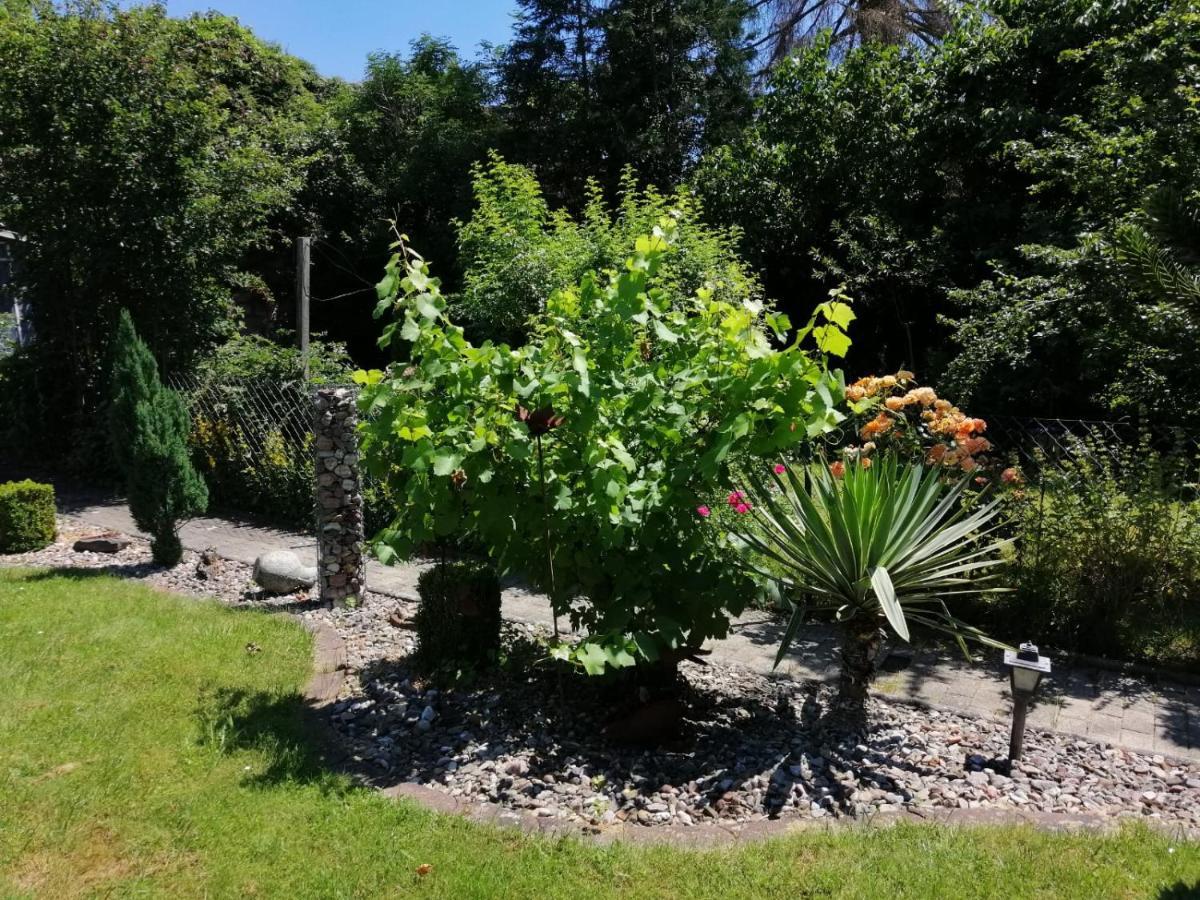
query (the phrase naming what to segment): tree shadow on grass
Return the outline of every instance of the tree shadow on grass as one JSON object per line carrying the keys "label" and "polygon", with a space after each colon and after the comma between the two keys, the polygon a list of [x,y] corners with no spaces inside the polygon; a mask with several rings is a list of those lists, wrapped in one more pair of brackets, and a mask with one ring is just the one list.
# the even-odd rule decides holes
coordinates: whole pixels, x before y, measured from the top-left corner
{"label": "tree shadow on grass", "polygon": [[23,580],[31,582],[39,582],[57,579],[65,579],[81,581],[105,577],[138,580],[166,571],[163,567],[154,563],[145,562],[141,563],[114,563],[107,565],[94,567],[72,566],[40,567],[26,575]]}
{"label": "tree shadow on grass", "polygon": [[1200,897],[1200,881],[1196,881],[1189,885],[1183,881],[1179,881],[1172,885],[1161,889],[1158,894],[1158,900],[1195,900]]}
{"label": "tree shadow on grass", "polygon": [[209,687],[200,691],[195,712],[199,744],[219,754],[229,755],[242,751],[256,751],[264,757],[267,766],[242,781],[249,786],[266,788],[285,783],[316,784],[325,792],[336,793],[348,787],[340,775],[348,774],[323,714],[298,692],[253,691],[227,687]]}

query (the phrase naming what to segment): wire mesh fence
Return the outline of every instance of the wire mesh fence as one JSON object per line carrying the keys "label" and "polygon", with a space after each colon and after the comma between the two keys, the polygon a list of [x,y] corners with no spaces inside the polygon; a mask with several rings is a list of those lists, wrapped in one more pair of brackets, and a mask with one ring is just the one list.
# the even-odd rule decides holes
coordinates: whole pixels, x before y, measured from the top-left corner
{"label": "wire mesh fence", "polygon": [[212,503],[216,508],[255,513],[283,525],[310,531],[314,524],[313,385],[301,378],[277,380],[267,379],[209,379],[193,376],[176,376],[167,382],[186,398],[192,418],[191,446],[193,458],[208,482]]}
{"label": "wire mesh fence", "polygon": [[1195,494],[1197,471],[1200,460],[1200,435],[1181,429],[1128,420],[1101,420],[997,416],[988,418],[987,436],[993,445],[996,456],[1020,467],[1028,479],[1036,482],[1050,474],[1071,475],[1098,468],[1111,472],[1119,479],[1134,460],[1151,455],[1161,460],[1164,476],[1175,483],[1167,487]]}
{"label": "wire mesh fence", "polygon": [[[206,477],[215,506],[245,512],[253,512],[295,528],[310,529],[313,525],[313,385],[302,379],[215,379],[192,376],[175,376],[168,383],[187,398],[193,424],[191,441],[194,459]],[[987,433],[995,458],[1020,467],[1028,481],[1035,483],[1049,475],[1072,475],[1091,465],[1119,472],[1136,453],[1154,452],[1177,462],[1169,470],[1189,493],[1195,494],[1200,453],[1200,434],[1122,419],[1116,420],[989,416]],[[368,509],[370,519],[378,525],[384,511]],[[368,482],[365,487],[369,505],[378,494]]]}

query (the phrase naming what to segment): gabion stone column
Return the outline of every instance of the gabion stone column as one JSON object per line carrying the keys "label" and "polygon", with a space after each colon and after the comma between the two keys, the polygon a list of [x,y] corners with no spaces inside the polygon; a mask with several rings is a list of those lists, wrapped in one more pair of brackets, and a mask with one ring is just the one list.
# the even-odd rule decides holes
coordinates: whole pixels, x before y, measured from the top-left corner
{"label": "gabion stone column", "polygon": [[354,390],[345,388],[321,388],[315,394],[316,513],[319,554],[318,576],[320,601],[327,606],[345,602],[347,598],[359,596],[365,587],[363,500],[359,473],[356,430],[357,419]]}

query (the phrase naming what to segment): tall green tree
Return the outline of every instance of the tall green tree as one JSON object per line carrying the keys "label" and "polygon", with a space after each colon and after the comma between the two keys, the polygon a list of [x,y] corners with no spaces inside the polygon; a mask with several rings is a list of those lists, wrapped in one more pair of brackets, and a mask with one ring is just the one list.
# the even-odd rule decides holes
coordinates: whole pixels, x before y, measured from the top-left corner
{"label": "tall green tree", "polygon": [[747,256],[763,273],[766,289],[790,312],[800,312],[811,295],[844,284],[860,308],[850,369],[867,370],[916,366],[922,369],[939,339],[931,325],[938,306],[930,289],[945,278],[943,259],[948,255],[947,237],[934,238],[933,225],[942,186],[935,149],[923,132],[937,83],[927,61],[898,47],[873,44],[855,49],[838,63],[830,58],[831,35],[827,33],[772,71],[767,91],[757,101],[754,118],[734,141],[705,155],[692,181],[714,220],[740,227]]}
{"label": "tall green tree", "polygon": [[344,140],[361,176],[361,190],[354,206],[344,211],[342,233],[328,235],[339,249],[333,251],[336,263],[351,262],[357,272],[372,279],[391,239],[389,220],[439,260],[452,260],[455,241],[454,220],[467,217],[471,207],[471,169],[497,143],[500,124],[494,108],[494,90],[486,65],[462,59],[451,43],[425,35],[412,42],[409,53],[376,53],[369,56],[363,81],[342,91],[333,107],[342,124]]}
{"label": "tall green tree", "polygon": [[111,376],[110,440],[126,480],[127,496],[131,512],[139,528],[151,535],[151,549],[154,561],[171,568],[182,558],[182,546],[177,533],[180,522],[206,511],[208,496],[205,484],[190,462],[187,442],[190,429],[190,420],[182,396],[162,385],[150,349],[139,338],[128,310],[121,311],[118,323]]}
{"label": "tall green tree", "polygon": [[556,203],[580,199],[584,180],[604,170],[602,118],[597,91],[597,74],[600,63],[600,16],[602,4],[599,0],[518,0],[518,11],[513,36],[496,63],[507,130],[505,149],[513,159],[533,165]]}
{"label": "tall green tree", "polygon": [[606,144],[607,187],[626,166],[632,166],[644,180],[668,189],[680,183],[702,151],[730,140],[750,110],[750,63],[753,55],[746,29],[750,6],[743,0],[613,0],[601,14],[603,64],[598,77],[597,98],[607,125],[600,135]]}
{"label": "tall green tree", "polygon": [[704,149],[727,140],[749,108],[751,46],[747,26],[751,10],[746,0],[523,0],[514,39],[500,60],[499,69],[506,118],[510,129],[508,155],[535,168],[552,202],[578,208],[586,201],[585,181],[594,177],[607,191],[615,191],[625,168],[632,165],[643,179],[667,189],[679,184]]}
{"label": "tall green tree", "polygon": [[[1192,75],[1200,65],[1200,10],[1185,0],[1137,0],[1119,5],[1069,0],[996,2],[997,19],[966,30],[949,44],[939,60],[940,96],[930,134],[934,142],[968,149],[947,172],[956,176],[945,207],[944,232],[990,232],[1007,246],[988,250],[989,271],[974,284],[962,279],[950,293],[955,352],[942,382],[964,400],[982,396],[1007,409],[1027,409],[1031,396],[1045,409],[1064,413],[1143,409],[1167,419],[1184,415],[1200,401],[1200,378],[1190,377],[1197,333],[1195,314],[1165,308],[1119,260],[1114,247],[1125,223],[1143,221],[1144,198],[1158,187],[1181,183],[1200,170],[1200,89]],[[980,248],[994,248],[994,243],[976,239]]]}
{"label": "tall green tree", "polygon": [[258,40],[234,20],[216,15],[171,19],[160,5],[124,10],[104,3],[37,4],[34,14],[5,17],[0,30],[0,221],[21,235],[20,288],[36,340],[16,366],[37,376],[19,389],[35,399],[27,411],[40,419],[46,449],[86,445],[77,437],[93,426],[105,395],[104,376],[118,307],[129,307],[167,371],[182,369],[232,330],[237,315],[231,295],[257,257],[268,256],[313,220],[298,203],[311,169],[328,150],[329,122],[318,96],[323,84],[311,67]]}

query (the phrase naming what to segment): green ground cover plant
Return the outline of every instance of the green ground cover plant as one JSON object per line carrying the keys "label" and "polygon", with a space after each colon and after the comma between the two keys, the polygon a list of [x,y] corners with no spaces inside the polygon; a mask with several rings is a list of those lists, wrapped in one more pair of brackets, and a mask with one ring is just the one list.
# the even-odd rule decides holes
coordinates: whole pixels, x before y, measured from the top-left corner
{"label": "green ground cover plant", "polygon": [[578,898],[580,892],[642,898],[861,898],[881,895],[909,900],[1051,897],[1078,900],[1187,897],[1200,883],[1200,847],[1132,826],[1109,835],[1047,833],[1024,827],[961,829],[930,826],[870,827],[824,830],[706,851],[628,845],[594,846],[572,839],[539,838],[483,826],[390,801],[325,768],[298,693],[310,670],[311,639],[300,626],[284,618],[169,595],[92,572],[0,570],[0,768],[0,894],[12,898],[109,896],[359,898],[410,896]]}
{"label": "green ground cover plant", "polygon": [[1200,668],[1200,504],[1195,495],[1196,460],[1190,454],[1161,451],[1145,435],[1133,446],[1093,438],[1079,441],[1073,456],[1044,466],[1035,484],[1015,490],[1009,504],[1014,542],[1006,577],[1014,592],[979,603],[978,615],[990,622],[1017,621],[1045,642],[1062,649],[1115,658]]}

